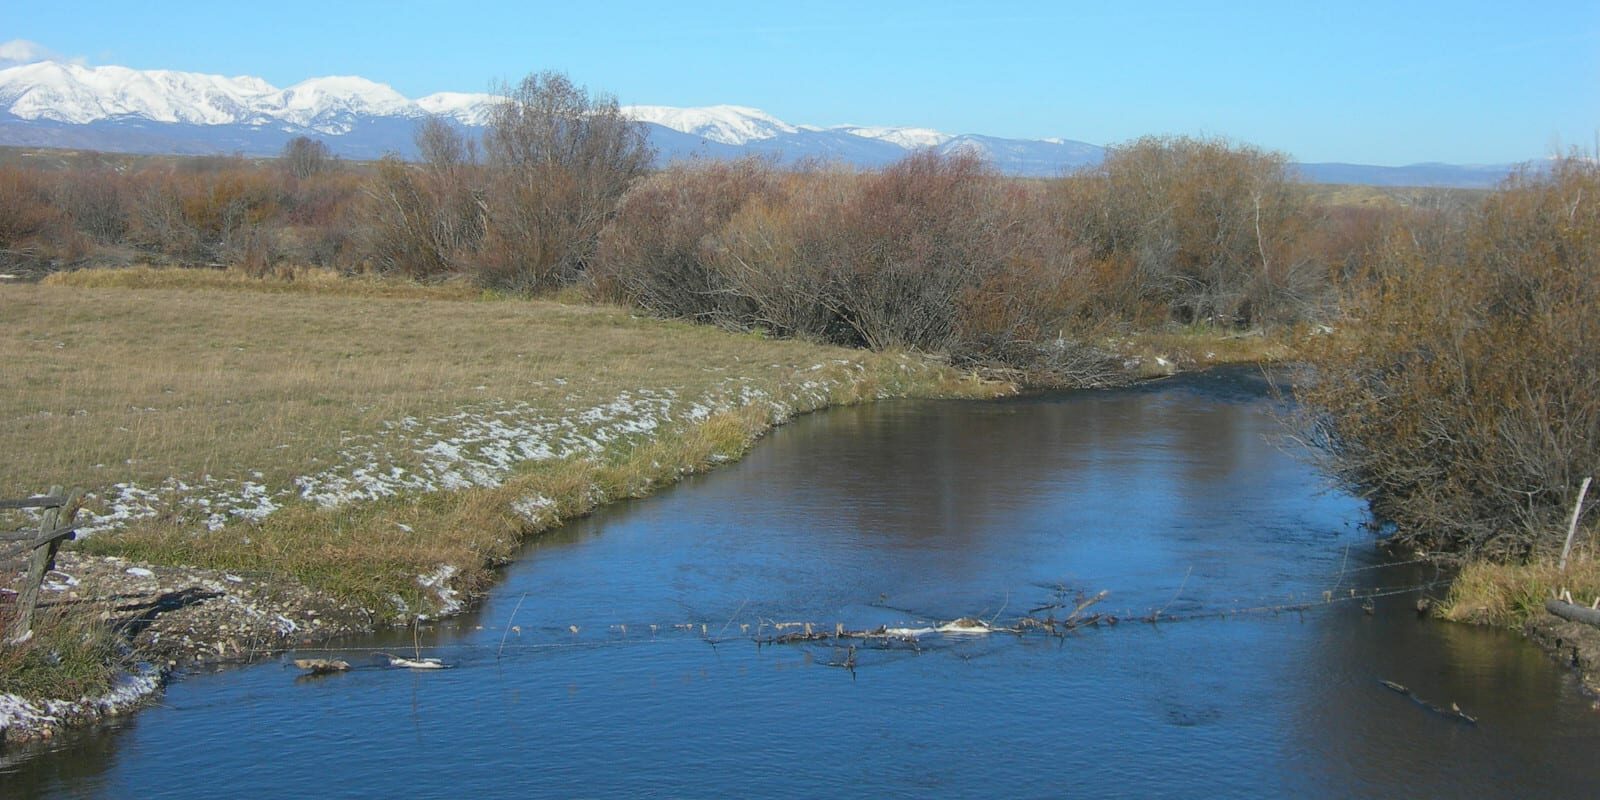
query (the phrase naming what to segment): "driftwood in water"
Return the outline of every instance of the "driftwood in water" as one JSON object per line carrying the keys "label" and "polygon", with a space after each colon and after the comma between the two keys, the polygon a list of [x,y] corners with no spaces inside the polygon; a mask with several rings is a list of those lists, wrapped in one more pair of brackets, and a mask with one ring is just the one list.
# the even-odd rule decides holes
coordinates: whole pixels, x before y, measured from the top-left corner
{"label": "driftwood in water", "polygon": [[779,635],[769,640],[773,644],[785,644],[829,640],[835,634],[819,631],[806,630]]}
{"label": "driftwood in water", "polygon": [[1461,710],[1454,702],[1448,708],[1435,705],[1426,701],[1419,697],[1406,686],[1389,680],[1380,680],[1380,684],[1390,690],[1403,695],[1418,705],[1435,713],[1472,725],[1477,725],[1477,719]]}
{"label": "driftwood in water", "polygon": [[1555,599],[1546,599],[1544,608],[1550,613],[1562,618],[1595,626],[1600,627],[1600,610],[1593,609],[1583,606]]}
{"label": "driftwood in water", "polygon": [[347,671],[352,667],[348,662],[341,660],[317,659],[296,659],[293,663],[298,668],[312,675],[324,675],[339,672]]}

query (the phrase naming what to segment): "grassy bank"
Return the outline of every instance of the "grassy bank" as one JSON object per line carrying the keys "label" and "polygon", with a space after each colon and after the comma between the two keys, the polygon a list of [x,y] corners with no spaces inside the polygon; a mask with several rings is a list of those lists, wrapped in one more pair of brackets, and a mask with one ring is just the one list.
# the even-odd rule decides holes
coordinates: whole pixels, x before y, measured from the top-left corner
{"label": "grassy bank", "polygon": [[1542,559],[1527,563],[1498,563],[1485,560],[1473,562],[1464,567],[1455,580],[1441,613],[1445,618],[1455,621],[1520,629],[1545,612],[1543,602],[1562,592],[1569,592],[1574,602],[1587,606],[1600,598],[1600,562],[1591,557],[1578,557],[1570,560],[1564,572],[1553,559]]}
{"label": "grassy bank", "polygon": [[447,611],[486,581],[488,568],[508,558],[523,537],[609,500],[642,495],[683,475],[738,456],[769,426],[799,412],[891,396],[988,396],[1004,390],[906,354],[875,354],[634,317],[620,309],[501,298],[462,288],[337,279],[316,272],[267,283],[226,273],[134,270],[61,274],[40,285],[0,286],[0,314],[11,335],[0,340],[9,385],[0,402],[0,495],[24,494],[55,482],[93,490],[84,549],[146,561],[285,574],[394,618]]}

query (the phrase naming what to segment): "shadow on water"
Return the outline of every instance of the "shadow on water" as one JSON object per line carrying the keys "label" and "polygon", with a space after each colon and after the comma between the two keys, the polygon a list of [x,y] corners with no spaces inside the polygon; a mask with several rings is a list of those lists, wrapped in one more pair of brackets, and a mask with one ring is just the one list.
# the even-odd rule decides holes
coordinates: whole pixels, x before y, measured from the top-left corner
{"label": "shadow on water", "polygon": [[[1385,566],[1375,554],[1362,507],[1281,448],[1265,377],[1253,370],[1223,370],[1115,391],[1036,394],[997,402],[905,402],[835,410],[782,427],[742,462],[642,501],[613,506],[532,543],[480,610],[416,632],[417,644],[454,667],[431,675],[383,669],[377,651],[411,654],[412,631],[395,631],[340,643],[355,672],[302,683],[281,663],[184,679],[127,727],[78,738],[64,750],[3,767],[7,796],[212,796],[215,792],[512,796],[759,795],[1197,796],[1576,796],[1600,786],[1600,719],[1564,670],[1513,636],[1418,618],[1414,594],[1390,593],[1361,608],[1370,591],[1435,582],[1441,576],[1419,565]],[[1097,608],[1124,621],[1065,635],[925,635],[915,646],[866,642],[757,646],[777,622],[812,622],[818,630],[929,626],[967,616],[997,621],[1106,589]],[[1400,682],[1429,704],[1459,704],[1480,720],[1469,726],[1381,686]],[[1160,610],[1159,624],[1134,621]]]}

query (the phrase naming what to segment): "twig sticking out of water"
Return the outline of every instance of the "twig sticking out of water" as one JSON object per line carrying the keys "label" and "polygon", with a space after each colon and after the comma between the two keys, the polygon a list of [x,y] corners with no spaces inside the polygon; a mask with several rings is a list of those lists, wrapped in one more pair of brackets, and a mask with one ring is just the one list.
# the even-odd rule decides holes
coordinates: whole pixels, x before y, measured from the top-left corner
{"label": "twig sticking out of water", "polygon": [[1005,599],[1001,607],[988,622],[989,627],[994,627],[1000,616],[1006,609],[1009,605],[1009,591],[1007,591]]}
{"label": "twig sticking out of water", "polygon": [[1324,593],[1325,598],[1329,596],[1334,592],[1338,590],[1343,580],[1348,562],[1349,549],[1349,545],[1347,542],[1344,552],[1339,573],[1332,588]]}
{"label": "twig sticking out of water", "polygon": [[728,628],[739,615],[748,603],[748,598],[746,598],[728,619],[719,631],[717,637],[710,642],[714,645],[721,641]]}
{"label": "twig sticking out of water", "polygon": [[1083,611],[1105,599],[1110,594],[1109,590],[1103,590],[1092,597],[1079,601],[1074,610],[1064,621],[1068,623],[1072,623],[1079,619]]}
{"label": "twig sticking out of water", "polygon": [[518,602],[508,620],[506,629],[503,633],[496,656],[497,660],[501,657],[507,637],[514,627],[514,623],[515,617],[526,597],[527,592],[523,592]]}
{"label": "twig sticking out of water", "polygon": [[1186,587],[1188,581],[1192,574],[1193,569],[1192,564],[1186,572],[1185,577],[1178,588],[1168,602],[1154,612],[1151,616],[1152,622],[1159,618],[1166,610],[1181,594]]}

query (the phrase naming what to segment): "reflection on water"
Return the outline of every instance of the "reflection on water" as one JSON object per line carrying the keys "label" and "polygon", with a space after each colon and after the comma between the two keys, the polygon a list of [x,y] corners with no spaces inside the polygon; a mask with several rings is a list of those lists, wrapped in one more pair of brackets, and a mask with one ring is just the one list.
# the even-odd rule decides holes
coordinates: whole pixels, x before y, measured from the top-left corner
{"label": "reflection on water", "polygon": [[[372,650],[408,651],[409,632],[350,640],[341,655],[368,669],[302,684],[280,662],[183,680],[126,727],[75,739],[65,750],[4,767],[8,796],[433,795],[526,796],[882,795],[1053,796],[1592,796],[1600,782],[1600,719],[1558,665],[1512,636],[1418,619],[1412,595],[1381,597],[1370,616],[1355,601],[1279,613],[1236,613],[1321,599],[1323,592],[1431,582],[1432,571],[1378,564],[1358,505],[1275,445],[1276,427],[1260,376],[1237,369],[1113,392],[1046,394],[996,402],[899,403],[833,411],[783,427],[742,462],[649,499],[606,510],[538,541],[479,612],[421,632],[422,643],[457,668],[428,675],[377,669]],[[829,644],[756,647],[748,633],[776,621],[812,621],[825,629],[1018,616],[1065,593],[1111,591],[1102,607],[1127,618],[1236,612],[1221,618],[1087,629],[1065,639],[1003,635],[925,639],[919,650],[862,648],[854,672],[828,667],[845,656]],[[1433,704],[1458,703],[1481,721],[1467,727],[1381,687],[1379,679],[1399,681]]]}

